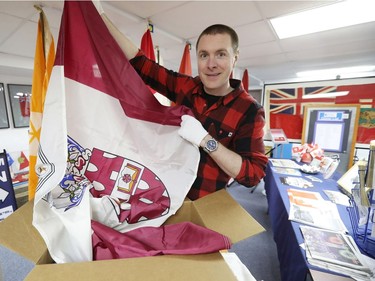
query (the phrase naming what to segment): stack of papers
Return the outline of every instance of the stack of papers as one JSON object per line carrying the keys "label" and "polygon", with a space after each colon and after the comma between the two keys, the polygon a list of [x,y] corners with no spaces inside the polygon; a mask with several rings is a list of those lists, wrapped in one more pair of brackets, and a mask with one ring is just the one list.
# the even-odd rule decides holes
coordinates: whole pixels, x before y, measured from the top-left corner
{"label": "stack of papers", "polygon": [[330,201],[323,199],[321,195],[317,192],[305,191],[297,189],[289,189],[287,190],[290,203],[289,219],[297,222],[306,224],[317,227],[336,231],[347,232],[346,226],[342,221],[340,216],[336,205]]}
{"label": "stack of papers", "polygon": [[321,267],[332,271],[350,276],[356,280],[360,280],[367,281],[374,280],[374,273],[365,257],[361,254],[352,237],[343,233],[306,226],[301,225],[300,228],[305,241],[306,256],[309,263],[315,266]]}

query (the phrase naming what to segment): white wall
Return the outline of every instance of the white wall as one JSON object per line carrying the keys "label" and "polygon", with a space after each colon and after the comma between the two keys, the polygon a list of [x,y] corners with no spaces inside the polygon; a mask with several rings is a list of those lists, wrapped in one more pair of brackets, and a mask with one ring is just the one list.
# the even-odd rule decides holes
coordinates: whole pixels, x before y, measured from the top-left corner
{"label": "white wall", "polygon": [[4,129],[0,129],[0,152],[4,149],[8,152],[19,151],[24,150],[28,151],[28,143],[29,139],[28,134],[28,128],[14,128],[12,116],[8,94],[7,84],[27,84],[31,85],[32,81],[32,74],[23,76],[19,76],[0,73],[0,83],[2,83],[4,87],[7,106],[8,116],[10,128]]}

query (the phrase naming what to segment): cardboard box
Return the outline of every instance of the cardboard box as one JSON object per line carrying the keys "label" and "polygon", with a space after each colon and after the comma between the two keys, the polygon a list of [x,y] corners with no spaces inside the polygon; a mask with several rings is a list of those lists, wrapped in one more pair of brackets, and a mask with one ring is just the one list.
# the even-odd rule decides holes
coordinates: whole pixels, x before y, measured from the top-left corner
{"label": "cardboard box", "polygon": [[[219,252],[211,254],[197,255],[171,255],[113,260],[59,264],[54,264],[49,254],[43,239],[32,225],[33,200],[24,205],[0,224],[0,245],[10,249],[34,263],[35,267],[27,276],[25,280],[31,281],[40,280],[52,280],[57,281],[78,280],[82,281],[89,280],[151,280],[155,281],[174,280],[205,280],[227,281],[237,280]],[[166,223],[170,224],[185,221],[189,221],[216,231],[229,237],[232,243],[235,243],[264,231],[263,227],[242,208],[224,189],[195,201],[186,200],[177,213],[168,219]]]}

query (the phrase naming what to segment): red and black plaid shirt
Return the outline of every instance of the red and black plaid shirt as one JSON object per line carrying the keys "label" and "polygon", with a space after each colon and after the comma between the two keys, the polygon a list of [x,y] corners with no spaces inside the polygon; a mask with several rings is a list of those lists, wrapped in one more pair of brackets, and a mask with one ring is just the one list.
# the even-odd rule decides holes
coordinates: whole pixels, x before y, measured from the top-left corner
{"label": "red and black plaid shirt", "polygon": [[[265,169],[268,159],[265,155],[265,151],[263,139],[263,128],[265,124],[264,109],[256,100],[243,89],[241,81],[232,79],[230,83],[234,90],[227,95],[222,97],[208,109],[203,93],[203,85],[199,77],[195,78],[177,73],[167,69],[148,59],[140,51],[137,56],[130,61],[145,83],[174,102],[178,105],[184,105],[192,109],[195,116],[209,133],[213,137],[226,147],[242,156],[242,167],[235,180],[241,184],[248,187],[255,186],[265,175]],[[190,199],[194,200],[226,187],[230,177],[223,171],[219,167],[207,153],[200,149],[201,157],[196,179],[188,195]]]}

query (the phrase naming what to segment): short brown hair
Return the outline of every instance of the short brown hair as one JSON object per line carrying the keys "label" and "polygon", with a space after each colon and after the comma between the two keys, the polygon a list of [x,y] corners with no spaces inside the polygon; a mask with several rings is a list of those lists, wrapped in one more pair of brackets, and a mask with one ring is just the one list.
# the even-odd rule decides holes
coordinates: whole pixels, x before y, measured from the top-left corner
{"label": "short brown hair", "polygon": [[226,25],[222,24],[215,24],[208,27],[204,30],[202,32],[199,36],[196,45],[196,50],[198,50],[198,45],[202,36],[207,35],[223,34],[227,34],[230,35],[232,43],[232,47],[235,53],[239,52],[238,51],[239,43],[239,39],[237,34],[234,29]]}

